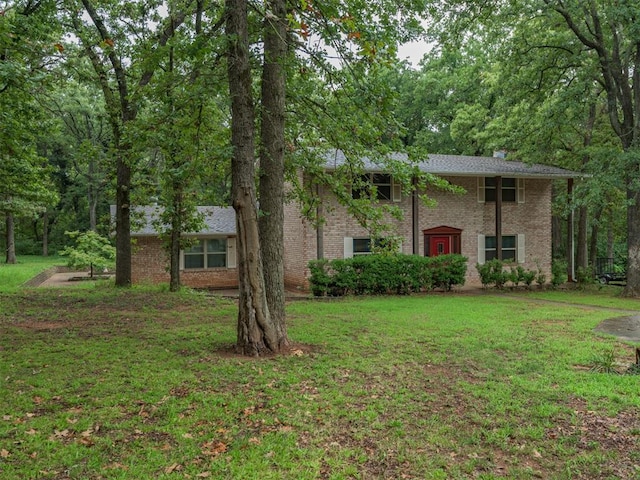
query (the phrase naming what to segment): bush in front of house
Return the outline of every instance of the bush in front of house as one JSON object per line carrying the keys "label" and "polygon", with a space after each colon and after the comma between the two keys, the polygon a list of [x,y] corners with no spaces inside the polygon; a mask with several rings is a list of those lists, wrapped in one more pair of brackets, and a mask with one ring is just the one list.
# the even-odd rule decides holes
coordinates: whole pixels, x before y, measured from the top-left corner
{"label": "bush in front of house", "polygon": [[348,259],[324,260],[316,260],[309,262],[311,291],[316,296],[372,295],[391,294],[407,294],[440,288],[449,291],[454,285],[464,285],[467,268],[467,258],[460,255],[454,254],[435,257],[423,257],[415,255],[391,254],[375,254],[358,256]]}
{"label": "bush in front of house", "polygon": [[476,264],[476,268],[479,274],[483,287],[494,287],[501,289],[508,285],[515,288],[523,284],[529,289],[535,280],[540,285],[545,283],[546,277],[542,274],[540,269],[536,270],[527,270],[520,265],[507,264],[497,259],[493,259],[482,264]]}

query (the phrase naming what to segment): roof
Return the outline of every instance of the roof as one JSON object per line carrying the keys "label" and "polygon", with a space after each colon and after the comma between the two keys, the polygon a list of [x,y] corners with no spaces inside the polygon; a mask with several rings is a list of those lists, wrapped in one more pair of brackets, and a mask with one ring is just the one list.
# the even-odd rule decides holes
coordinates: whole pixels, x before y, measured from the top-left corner
{"label": "roof", "polygon": [[[236,235],[236,218],[234,209],[231,207],[207,206],[198,206],[197,211],[204,215],[205,228],[197,232],[184,232],[184,236],[207,235]],[[161,211],[161,206],[139,206],[132,209],[132,223],[131,236],[154,236],[158,234],[153,222],[158,218]],[[112,216],[115,215],[115,207],[112,205]]]}
{"label": "roof", "polygon": [[[504,176],[526,178],[573,178],[583,176],[583,174],[550,165],[532,164],[495,157],[453,155],[429,154],[427,160],[421,161],[417,164],[420,171],[437,175],[462,176]],[[326,167],[331,170],[345,164],[347,160],[343,152],[339,150],[335,150],[326,154]],[[365,171],[379,171],[384,170],[384,165],[379,164],[366,157],[362,160]],[[409,161],[406,153],[391,153],[388,158],[393,161]]]}

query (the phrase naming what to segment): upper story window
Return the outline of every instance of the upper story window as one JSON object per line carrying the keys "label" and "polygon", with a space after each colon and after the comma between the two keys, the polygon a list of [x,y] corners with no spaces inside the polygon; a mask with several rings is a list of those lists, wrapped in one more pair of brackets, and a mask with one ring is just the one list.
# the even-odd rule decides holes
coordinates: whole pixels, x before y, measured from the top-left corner
{"label": "upper story window", "polygon": [[394,182],[392,175],[381,173],[367,173],[360,177],[360,184],[352,186],[352,196],[355,200],[369,195],[372,191],[371,186],[375,186],[376,196],[377,200],[384,200],[398,202],[401,200],[401,185]]}
{"label": "upper story window", "polygon": [[[506,203],[524,203],[525,193],[525,180],[521,178],[516,178],[502,177],[502,201]],[[496,202],[496,177],[478,177],[478,202]]]}

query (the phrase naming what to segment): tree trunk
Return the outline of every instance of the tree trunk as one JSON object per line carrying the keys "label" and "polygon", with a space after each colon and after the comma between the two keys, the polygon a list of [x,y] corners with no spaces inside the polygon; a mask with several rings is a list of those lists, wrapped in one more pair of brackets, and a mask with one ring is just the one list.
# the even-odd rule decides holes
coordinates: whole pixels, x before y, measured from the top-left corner
{"label": "tree trunk", "polygon": [[565,250],[563,230],[563,219],[558,215],[552,215],[552,254],[553,258],[563,258],[565,255]]}
{"label": "tree trunk", "polygon": [[97,203],[98,199],[97,188],[94,184],[95,180],[95,161],[90,159],[89,163],[87,179],[87,198],[89,210],[89,229],[94,232],[97,231]]}
{"label": "tree trunk", "polygon": [[5,217],[6,223],[6,254],[5,259],[7,264],[16,264],[17,262],[16,254],[15,249],[15,229],[13,213],[7,212]]}
{"label": "tree trunk", "polygon": [[170,291],[175,292],[179,291],[181,286],[180,271],[180,254],[182,230],[183,218],[182,191],[181,193],[180,185],[173,181],[173,190],[172,195],[173,201],[171,219],[170,243],[169,243],[170,277]]}
{"label": "tree trunk", "polygon": [[596,272],[597,257],[598,255],[597,250],[598,240],[600,229],[600,223],[602,216],[603,208],[598,208],[594,215],[594,220],[592,224],[590,240],[589,241],[589,265],[591,266],[592,272]]}
{"label": "tree trunk", "polygon": [[131,278],[132,274],[131,261],[130,210],[130,199],[131,169],[122,149],[119,150],[116,167],[117,172],[116,201],[116,258],[115,281],[115,286],[126,287],[131,286]]}
{"label": "tree trunk", "polygon": [[48,213],[46,210],[43,214],[42,222],[43,226],[42,245],[42,253],[43,257],[48,257],[48,240],[49,220]]}
{"label": "tree trunk", "polygon": [[284,258],[284,166],[285,92],[286,87],[285,66],[287,51],[286,38],[287,34],[286,7],[284,0],[269,0],[268,8],[272,15],[265,19],[264,30],[264,61],[262,75],[262,104],[259,195],[261,214],[259,218],[259,232],[268,307],[280,344],[285,344],[287,340],[285,317]]}
{"label": "tree trunk", "polygon": [[627,275],[627,283],[624,292],[624,296],[636,297],[640,297],[640,194],[637,190],[637,186],[632,188],[628,188],[627,193],[628,204],[627,209],[627,242],[628,252]]}
{"label": "tree trunk", "polygon": [[273,325],[266,300],[258,228],[257,201],[255,187],[254,144],[254,110],[252,94],[252,82],[249,56],[247,0],[226,0],[227,16],[227,32],[229,45],[228,76],[232,118],[231,123],[231,142],[233,147],[232,164],[232,202],[236,215],[239,286],[239,305],[236,349],[241,353],[247,355],[259,355],[266,352],[278,352],[282,346],[277,330]]}
{"label": "tree trunk", "polygon": [[583,273],[587,271],[588,265],[587,238],[587,232],[588,226],[587,217],[588,213],[587,208],[583,206],[579,208],[578,217],[577,247],[576,260],[576,268],[581,269]]}

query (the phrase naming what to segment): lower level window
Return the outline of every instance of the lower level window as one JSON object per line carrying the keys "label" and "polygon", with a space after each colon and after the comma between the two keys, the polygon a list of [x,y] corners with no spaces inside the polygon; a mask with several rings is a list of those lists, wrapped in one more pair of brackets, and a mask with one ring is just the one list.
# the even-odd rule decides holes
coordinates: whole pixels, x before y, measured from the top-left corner
{"label": "lower level window", "polygon": [[[517,236],[513,235],[502,235],[502,261],[517,261]],[[497,245],[495,236],[485,236],[485,261],[493,260],[496,256],[496,249]]]}
{"label": "lower level window", "polygon": [[353,238],[353,255],[363,255],[371,253],[371,238]]}
{"label": "lower level window", "polygon": [[184,251],[184,269],[195,269],[218,268],[227,266],[227,242],[226,238],[214,238],[212,239],[204,239],[200,240]]}

